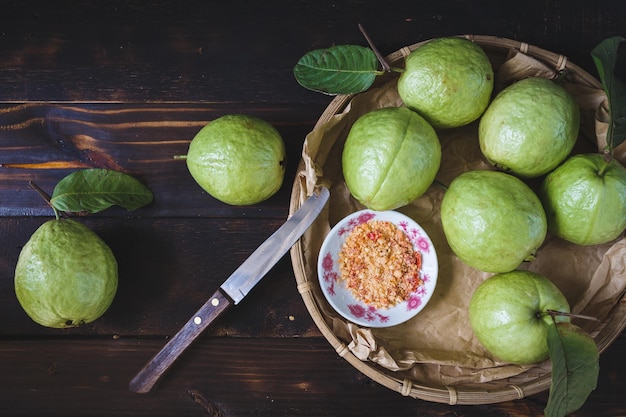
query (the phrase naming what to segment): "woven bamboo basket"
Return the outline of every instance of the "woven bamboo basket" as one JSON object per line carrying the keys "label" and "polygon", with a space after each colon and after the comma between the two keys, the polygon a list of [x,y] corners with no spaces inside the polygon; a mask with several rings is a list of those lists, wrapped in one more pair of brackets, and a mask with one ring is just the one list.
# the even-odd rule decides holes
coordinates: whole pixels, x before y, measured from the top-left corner
{"label": "woven bamboo basket", "polygon": [[[291,250],[291,257],[298,290],[311,316],[321,333],[340,356],[365,375],[380,384],[402,395],[433,402],[452,404],[487,404],[520,399],[549,389],[551,381],[551,364],[549,360],[530,368],[515,376],[479,383],[466,383],[450,385],[440,385],[405,377],[368,360],[359,359],[350,349],[349,343],[337,334],[327,316],[328,307],[321,293],[315,267],[320,248],[308,246],[305,235]],[[505,61],[512,51],[518,51],[543,63],[548,67],[558,72],[566,71],[580,83],[596,89],[602,89],[599,81],[563,56],[522,42],[492,36],[464,35],[482,47],[495,65]],[[602,353],[626,327],[626,294],[621,294],[606,319],[596,326],[591,334]],[[319,118],[315,129],[332,120],[336,115],[349,110],[350,102],[355,96],[344,95],[335,97]],[[311,184],[299,174],[293,184],[290,205],[290,214],[296,211],[305,199]],[[401,67],[406,56],[426,41],[407,46],[385,57],[386,61],[393,66]],[[325,209],[327,213],[316,221],[308,232],[324,236],[330,228],[328,212],[334,210],[331,203]],[[305,169],[307,151],[306,142],[298,173]],[[321,173],[318,185],[323,184],[324,179]]]}

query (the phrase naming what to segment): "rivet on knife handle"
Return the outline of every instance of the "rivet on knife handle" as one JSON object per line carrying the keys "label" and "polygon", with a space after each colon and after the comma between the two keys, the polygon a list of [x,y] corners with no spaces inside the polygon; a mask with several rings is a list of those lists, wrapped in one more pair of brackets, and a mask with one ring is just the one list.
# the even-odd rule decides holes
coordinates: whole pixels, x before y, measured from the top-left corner
{"label": "rivet on knife handle", "polygon": [[134,392],[141,393],[148,393],[156,383],[182,353],[197,337],[213,321],[231,306],[232,302],[218,289],[213,295],[194,315],[181,329],[162,349],[154,358],[145,365],[129,383],[129,389]]}
{"label": "rivet on knife handle", "polygon": [[151,359],[129,383],[129,390],[139,393],[148,393],[159,379],[183,352],[209,324],[222,314],[230,305],[237,304],[280,259],[303,234],[318,216],[329,197],[329,189],[321,187],[277,230],[244,261],[200,309],[163,348],[157,355]]}

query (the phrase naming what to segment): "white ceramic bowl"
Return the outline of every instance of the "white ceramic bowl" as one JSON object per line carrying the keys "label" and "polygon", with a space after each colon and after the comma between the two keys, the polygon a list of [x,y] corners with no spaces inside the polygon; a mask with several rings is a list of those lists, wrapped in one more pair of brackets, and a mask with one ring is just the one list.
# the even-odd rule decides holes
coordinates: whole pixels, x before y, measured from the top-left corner
{"label": "white ceramic bowl", "polygon": [[[368,327],[389,327],[405,322],[420,312],[426,305],[430,299],[435,289],[438,275],[438,261],[436,252],[431,240],[419,224],[404,214],[394,211],[384,211],[362,210],[350,214],[335,225],[326,237],[321,247],[317,267],[319,280],[322,291],[331,306],[346,319],[356,324]],[[420,273],[423,283],[410,297],[408,301],[401,302],[389,308],[380,309],[357,300],[340,277],[338,259],[342,246],[350,232],[357,226],[371,220],[390,221],[404,231],[413,244],[414,249],[422,254],[422,264]]]}

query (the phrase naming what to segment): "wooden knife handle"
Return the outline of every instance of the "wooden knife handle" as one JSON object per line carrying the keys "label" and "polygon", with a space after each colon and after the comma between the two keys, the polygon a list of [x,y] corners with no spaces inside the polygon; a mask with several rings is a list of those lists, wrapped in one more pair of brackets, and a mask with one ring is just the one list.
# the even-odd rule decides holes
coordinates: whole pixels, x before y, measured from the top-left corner
{"label": "wooden knife handle", "polygon": [[218,289],[200,309],[196,313],[143,368],[139,371],[135,377],[130,381],[129,386],[130,391],[138,393],[148,393],[160,378],[204,329],[205,329],[229,307],[234,303],[228,298]]}

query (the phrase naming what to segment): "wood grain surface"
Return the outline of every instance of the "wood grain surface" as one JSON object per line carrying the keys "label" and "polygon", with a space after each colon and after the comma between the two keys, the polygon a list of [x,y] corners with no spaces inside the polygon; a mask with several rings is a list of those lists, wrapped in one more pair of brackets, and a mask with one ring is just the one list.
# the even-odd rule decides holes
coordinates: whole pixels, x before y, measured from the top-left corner
{"label": "wood grain surface", "polygon": [[[626,35],[626,2],[617,1],[549,0],[506,3],[501,1],[361,1],[293,0],[260,2],[198,0],[180,1],[88,1],[0,0],[0,318],[0,416],[376,416],[503,417],[542,416],[548,393],[504,403],[469,406],[453,406],[407,398],[368,379],[339,356],[315,327],[298,293],[289,255],[285,256],[244,300],[207,329],[149,395],[129,392],[127,383],[230,275],[287,218],[292,185],[305,137],[333,97],[305,90],[294,79],[292,70],[299,57],[313,49],[348,43],[367,45],[357,25],[361,23],[384,55],[428,38],[459,34],[485,34],[515,39],[564,55],[591,74],[596,74],[589,51],[607,36]],[[48,329],[33,323],[19,306],[13,288],[13,274],[19,251],[35,229],[54,214],[45,201],[29,185],[30,180],[49,193],[64,175],[85,167],[112,168],[134,175],[154,192],[154,203],[133,212],[117,208],[78,219],[98,233],[110,245],[119,262],[120,282],[117,295],[109,311],[96,322],[74,329]],[[249,207],[228,206],[210,197],[195,184],[179,155],[184,155],[194,134],[209,121],[228,113],[251,113],[272,123],[284,138],[289,156],[284,186],[271,199]],[[579,417],[626,417],[626,334],[622,334],[602,355],[599,384],[582,409],[572,415]],[[616,70],[626,79],[622,63]]]}

